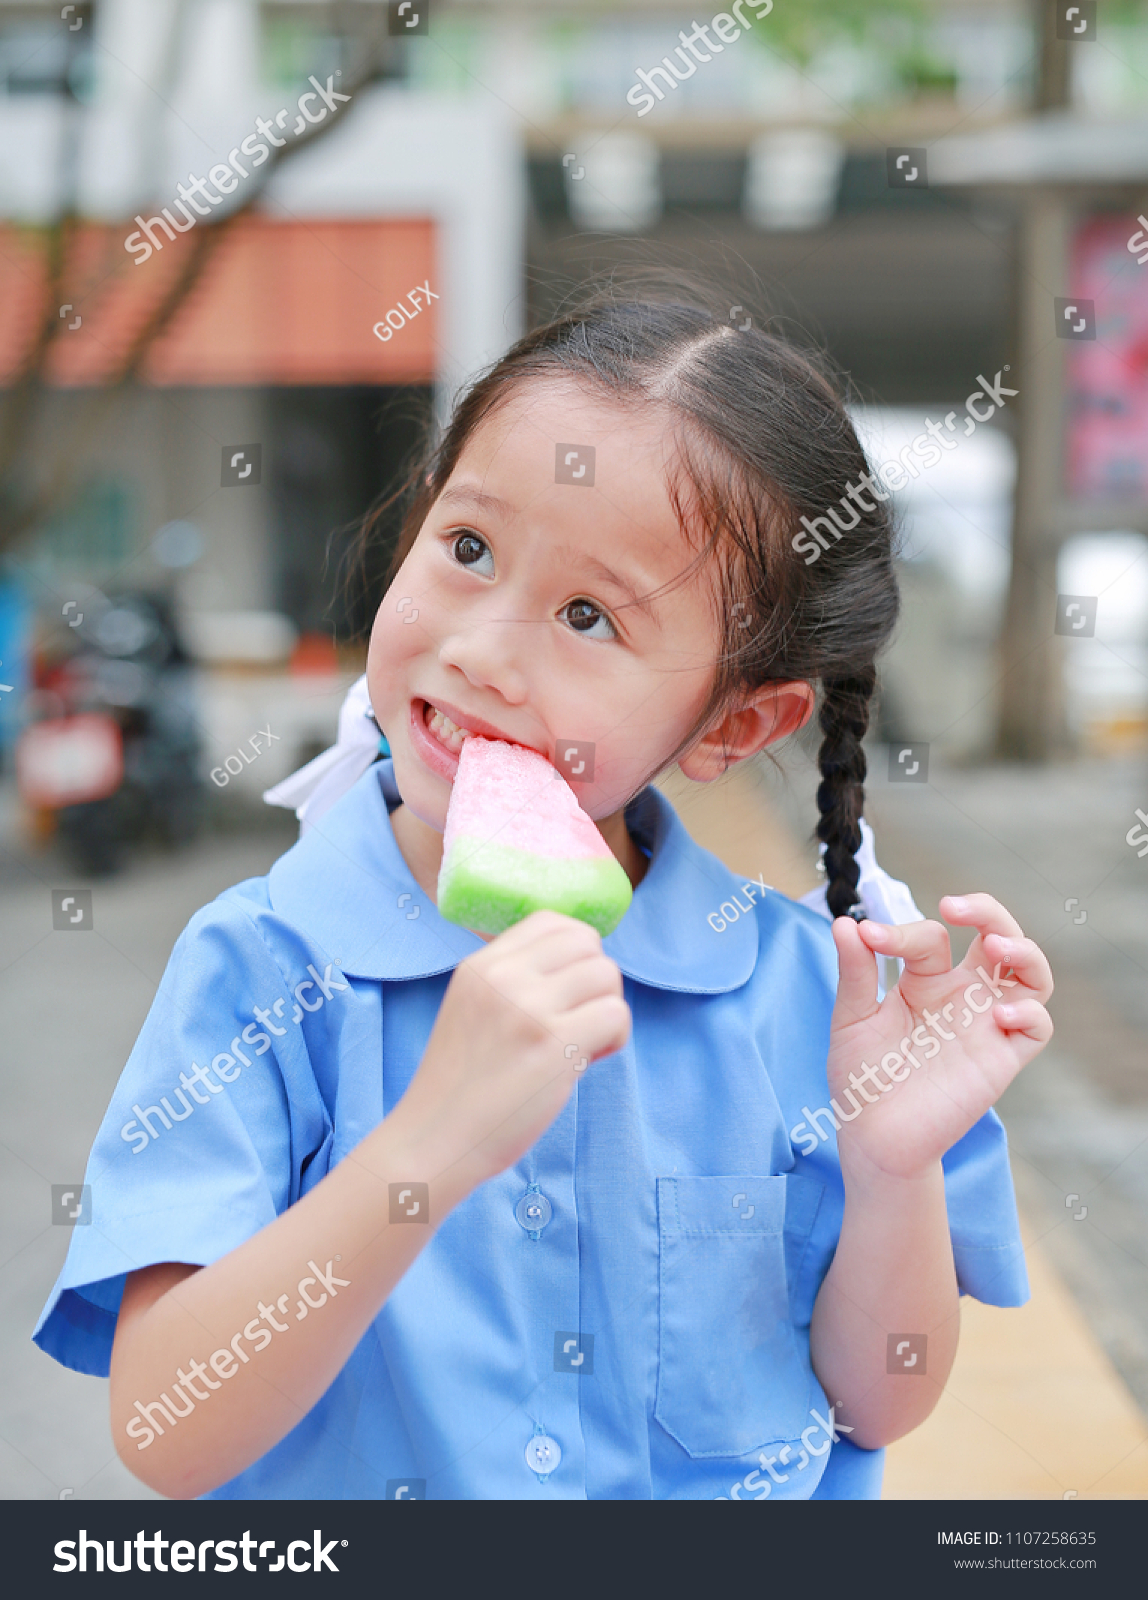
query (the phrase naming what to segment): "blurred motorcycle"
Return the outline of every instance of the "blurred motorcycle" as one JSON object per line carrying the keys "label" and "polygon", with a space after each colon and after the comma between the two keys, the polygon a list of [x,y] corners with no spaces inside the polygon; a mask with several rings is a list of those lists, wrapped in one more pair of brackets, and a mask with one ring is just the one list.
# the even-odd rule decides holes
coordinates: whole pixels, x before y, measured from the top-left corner
{"label": "blurred motorcycle", "polygon": [[53,814],[58,842],[77,869],[89,876],[102,876],[118,870],[133,842],[154,838],[171,847],[186,843],[197,834],[204,815],[205,791],[201,775],[201,744],[194,712],[193,675],[162,597],[130,593],[89,607],[88,626],[75,635],[75,650],[56,663],[39,663],[30,708],[35,719],[22,731],[15,750],[18,791],[28,805]]}

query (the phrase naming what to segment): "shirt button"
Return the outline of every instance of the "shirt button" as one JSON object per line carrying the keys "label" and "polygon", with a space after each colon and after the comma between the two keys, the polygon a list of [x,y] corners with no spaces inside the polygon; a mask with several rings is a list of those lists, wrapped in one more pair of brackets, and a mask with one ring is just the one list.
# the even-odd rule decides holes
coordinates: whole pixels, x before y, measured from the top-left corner
{"label": "shirt button", "polygon": [[515,1208],[515,1217],[522,1228],[536,1237],[549,1222],[553,1214],[553,1208],[548,1198],[536,1189],[529,1189],[518,1201]]}
{"label": "shirt button", "polygon": [[526,1446],[525,1455],[526,1462],[531,1471],[543,1476],[548,1475],[557,1469],[561,1461],[562,1451],[556,1440],[545,1434],[540,1434],[531,1438]]}

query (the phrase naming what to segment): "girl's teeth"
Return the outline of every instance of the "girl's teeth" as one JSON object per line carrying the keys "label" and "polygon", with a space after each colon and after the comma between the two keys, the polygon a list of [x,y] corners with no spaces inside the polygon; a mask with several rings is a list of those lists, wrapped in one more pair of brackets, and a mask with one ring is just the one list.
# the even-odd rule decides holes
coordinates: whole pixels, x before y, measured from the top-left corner
{"label": "girl's teeth", "polygon": [[427,726],[434,736],[442,743],[454,751],[459,751],[468,735],[467,731],[459,727],[428,703]]}

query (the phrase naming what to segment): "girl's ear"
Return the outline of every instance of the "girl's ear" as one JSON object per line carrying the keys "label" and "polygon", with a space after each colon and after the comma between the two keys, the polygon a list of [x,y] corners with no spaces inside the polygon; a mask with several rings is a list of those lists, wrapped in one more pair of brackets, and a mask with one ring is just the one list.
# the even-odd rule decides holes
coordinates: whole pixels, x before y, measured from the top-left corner
{"label": "girl's ear", "polygon": [[712,728],[701,736],[679,761],[680,770],[693,781],[708,782],[721,775],[731,765],[741,761],[803,727],[812,715],[816,697],[810,684],[800,681],[763,686],[742,707],[730,711]]}

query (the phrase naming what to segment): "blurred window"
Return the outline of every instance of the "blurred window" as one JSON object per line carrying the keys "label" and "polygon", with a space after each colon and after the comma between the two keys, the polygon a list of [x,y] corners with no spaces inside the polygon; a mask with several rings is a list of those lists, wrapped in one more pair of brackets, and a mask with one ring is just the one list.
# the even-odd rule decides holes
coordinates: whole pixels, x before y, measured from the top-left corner
{"label": "blurred window", "polygon": [[[54,7],[51,15],[45,15],[43,8],[4,7],[0,19],[0,87],[6,95],[72,95],[84,99],[90,75],[91,4],[80,4],[73,7],[65,23],[57,13],[64,8]],[[71,29],[69,22],[80,22],[80,27]]]}
{"label": "blurred window", "polygon": [[265,391],[270,427],[269,469],[274,603],[304,634],[368,630],[383,590],[386,564],[400,525],[400,506],[392,507],[374,539],[361,585],[351,555],[360,518],[378,496],[397,487],[432,405],[429,385],[274,386]]}
{"label": "blurred window", "polygon": [[95,580],[105,576],[131,559],[135,553],[136,505],[130,485],[123,479],[108,478],[90,482],[82,488],[67,509],[56,514],[47,524],[34,563],[47,576],[61,573]]}

